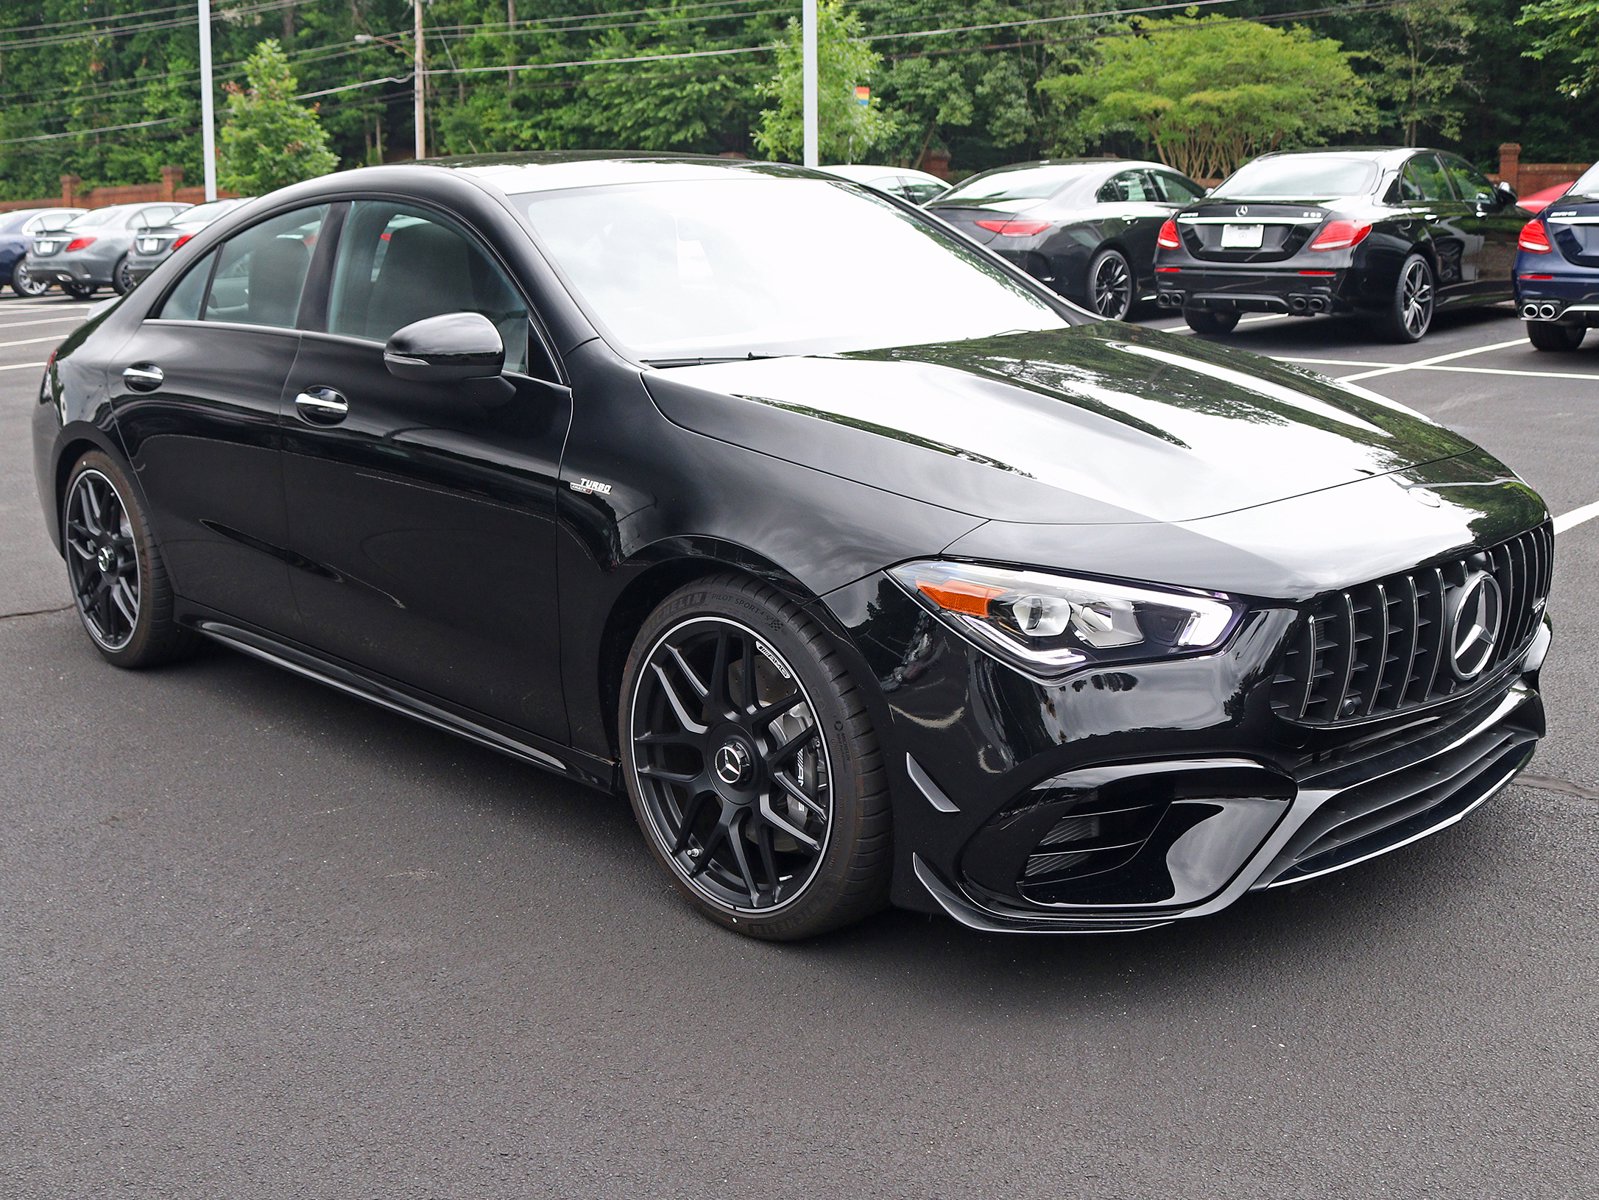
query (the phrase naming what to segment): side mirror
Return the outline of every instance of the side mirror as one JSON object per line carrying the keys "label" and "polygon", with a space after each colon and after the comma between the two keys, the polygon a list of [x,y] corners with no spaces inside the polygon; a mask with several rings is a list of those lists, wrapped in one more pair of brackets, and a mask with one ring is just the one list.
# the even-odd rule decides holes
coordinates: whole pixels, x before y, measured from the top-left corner
{"label": "side mirror", "polygon": [[1516,191],[1508,182],[1502,180],[1494,185],[1495,202],[1503,207],[1513,206],[1517,201],[1518,197]]}
{"label": "side mirror", "polygon": [[505,354],[503,342],[495,325],[479,313],[456,312],[423,319],[401,328],[391,335],[385,346],[384,359],[388,371],[398,379],[440,383],[495,378],[503,372]]}

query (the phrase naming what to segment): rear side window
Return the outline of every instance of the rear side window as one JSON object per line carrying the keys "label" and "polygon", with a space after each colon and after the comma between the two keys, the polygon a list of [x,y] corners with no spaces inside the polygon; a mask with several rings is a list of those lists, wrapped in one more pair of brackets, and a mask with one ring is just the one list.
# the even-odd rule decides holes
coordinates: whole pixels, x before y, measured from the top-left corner
{"label": "rear side window", "polygon": [[1166,172],[1151,172],[1152,176],[1165,202],[1177,204],[1189,204],[1203,197],[1203,190],[1184,177]]}
{"label": "rear side window", "polygon": [[328,331],[382,343],[400,328],[425,318],[456,312],[475,312],[486,316],[499,329],[506,353],[506,370],[528,372],[530,324],[526,303],[499,265],[472,235],[431,211],[388,201],[359,201],[353,204],[342,230],[334,273]]}
{"label": "rear side window", "polygon": [[294,328],[314,246],[327,213],[326,204],[278,215],[240,232],[219,247],[217,263],[199,319],[271,327]]}
{"label": "rear side window", "polygon": [[204,296],[218,252],[213,250],[188,270],[177,285],[168,295],[156,315],[159,319],[176,320],[199,320]]}

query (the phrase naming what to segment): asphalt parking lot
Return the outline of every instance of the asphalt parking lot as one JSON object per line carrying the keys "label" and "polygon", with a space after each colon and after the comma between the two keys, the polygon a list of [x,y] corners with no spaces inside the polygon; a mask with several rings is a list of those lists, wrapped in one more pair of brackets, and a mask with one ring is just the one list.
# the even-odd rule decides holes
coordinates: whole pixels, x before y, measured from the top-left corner
{"label": "asphalt parking lot", "polygon": [[1544,675],[1553,731],[1524,778],[1456,828],[1388,857],[1305,886],[1254,896],[1217,917],[1147,934],[1051,940],[974,935],[945,920],[894,912],[814,945],[754,945],[692,917],[648,858],[624,804],[220,649],[179,668],[132,676],[102,664],[66,608],[65,572],[44,538],[32,474],[29,422],[44,359],[90,307],[56,298],[0,300],[0,1036],[0,1197],[241,1197],[755,1196],[925,1197],[1590,1197],[1599,1193],[1599,869],[1599,659],[1599,347],[1599,332],[1576,354],[1535,353],[1508,309],[1444,319],[1419,346],[1376,345],[1357,325],[1251,318],[1227,341],[1358,382],[1468,434],[1520,471],[1557,513],[1556,646]]}

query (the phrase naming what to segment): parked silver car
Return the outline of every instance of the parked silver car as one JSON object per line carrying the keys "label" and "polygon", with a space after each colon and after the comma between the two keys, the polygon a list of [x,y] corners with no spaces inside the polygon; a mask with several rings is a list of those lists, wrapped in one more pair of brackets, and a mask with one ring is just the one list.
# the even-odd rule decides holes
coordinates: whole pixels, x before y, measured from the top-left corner
{"label": "parked silver car", "polygon": [[950,191],[950,184],[934,175],[916,169],[862,164],[839,164],[820,167],[822,171],[871,187],[920,205],[924,205]]}
{"label": "parked silver car", "polygon": [[196,233],[226,213],[249,201],[250,197],[221,199],[200,204],[182,211],[167,224],[138,230],[128,260],[128,274],[134,285],[142,281],[174,251]]}
{"label": "parked silver car", "polygon": [[38,296],[49,289],[49,280],[34,280],[27,271],[26,258],[32,237],[47,230],[62,228],[73,219],[87,211],[80,208],[45,208],[18,210],[0,215],[0,286],[8,282],[15,293],[21,296]]}
{"label": "parked silver car", "polygon": [[134,284],[128,272],[128,256],[138,229],[163,225],[192,205],[170,202],[151,203],[118,205],[89,211],[71,222],[64,230],[35,236],[29,253],[27,271],[31,277],[60,285],[66,293],[80,299],[89,297],[98,287],[110,285],[120,295]]}

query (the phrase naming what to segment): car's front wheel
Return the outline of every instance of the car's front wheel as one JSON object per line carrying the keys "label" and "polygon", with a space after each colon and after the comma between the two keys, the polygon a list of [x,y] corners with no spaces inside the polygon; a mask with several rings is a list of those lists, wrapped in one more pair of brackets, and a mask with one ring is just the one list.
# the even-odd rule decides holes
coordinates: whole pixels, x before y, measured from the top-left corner
{"label": "car's front wheel", "polygon": [[1193,308],[1184,308],[1183,315],[1186,322],[1193,331],[1203,334],[1226,334],[1235,329],[1241,317],[1237,312],[1222,312]]}
{"label": "car's front wheel", "polygon": [[1378,330],[1388,340],[1400,343],[1418,342],[1428,331],[1434,314],[1436,293],[1433,271],[1426,257],[1413,253],[1403,262],[1388,305],[1378,313],[1376,322]]}
{"label": "car's front wheel", "polygon": [[1099,252],[1091,262],[1088,274],[1089,285],[1088,296],[1092,308],[1099,316],[1113,320],[1124,320],[1134,304],[1134,279],[1132,269],[1125,256],[1115,249],[1106,249]]}
{"label": "car's front wheel", "polygon": [[809,937],[858,920],[885,905],[891,861],[889,800],[880,750],[862,697],[828,635],[792,601],[758,581],[728,574],[686,586],[663,601],[640,629],[624,669],[619,718],[624,776],[633,810],[653,854],[693,905],[713,920],[750,936],[781,941]]}
{"label": "car's front wheel", "polygon": [[27,269],[26,258],[18,258],[13,267],[10,280],[11,289],[19,296],[34,297],[44,294],[51,286],[48,282],[34,278]]}
{"label": "car's front wheel", "polygon": [[77,612],[86,632],[100,654],[115,665],[131,668],[154,666],[180,657],[192,647],[193,635],[175,623],[173,594],[160,553],[130,479],[117,463],[100,451],[90,451],[76,462],[65,490],[62,509],[62,534],[69,579]]}
{"label": "car's front wheel", "polygon": [[1586,326],[1552,322],[1534,322],[1525,322],[1527,336],[1531,344],[1540,351],[1571,351],[1579,348],[1587,332]]}

